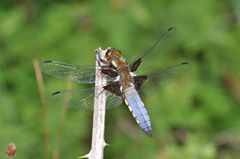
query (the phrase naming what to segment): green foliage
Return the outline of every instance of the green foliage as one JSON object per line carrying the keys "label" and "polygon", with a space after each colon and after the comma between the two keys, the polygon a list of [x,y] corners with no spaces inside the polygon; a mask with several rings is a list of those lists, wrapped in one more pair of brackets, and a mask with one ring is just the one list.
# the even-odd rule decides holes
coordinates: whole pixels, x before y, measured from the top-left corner
{"label": "green foliage", "polygon": [[[239,44],[240,36],[240,0],[225,0],[220,3],[216,0],[204,1],[193,1],[189,0],[177,1],[136,1],[117,0],[101,1],[69,1],[46,0],[42,1],[10,1],[0,2],[0,125],[0,158],[4,158],[4,153],[8,143],[13,142],[17,145],[17,158],[45,158],[44,125],[46,120],[49,131],[49,148],[51,159],[56,142],[56,136],[63,107],[58,102],[54,105],[47,104],[47,118],[43,118],[35,76],[32,64],[32,59],[46,60],[53,59],[70,63],[95,64],[95,49],[100,46],[104,49],[109,46],[119,48],[130,62],[136,56],[153,43],[156,38],[170,26],[175,26],[176,30],[161,44],[162,53],[149,57],[145,64],[155,68],[172,65],[181,61],[188,61],[192,64],[192,68],[185,77],[165,89],[154,92],[153,96],[142,98],[148,108],[152,122],[154,138],[149,138],[139,129],[128,111],[124,106],[108,111],[106,120],[106,141],[111,145],[105,149],[105,158],[132,158],[166,158],[173,159],[177,158],[206,159],[220,158],[221,159],[240,158],[240,127],[239,123],[240,81],[239,64],[240,54]],[[91,142],[91,112],[73,109],[67,111],[63,125],[59,146],[60,150],[60,158],[74,158],[84,154],[89,150]],[[53,91],[66,88],[66,82],[43,75],[47,94]]]}

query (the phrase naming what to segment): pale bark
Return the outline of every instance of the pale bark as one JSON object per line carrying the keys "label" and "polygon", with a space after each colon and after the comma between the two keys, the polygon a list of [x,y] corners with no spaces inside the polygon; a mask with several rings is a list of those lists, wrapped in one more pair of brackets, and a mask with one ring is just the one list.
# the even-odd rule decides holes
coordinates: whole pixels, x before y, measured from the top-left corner
{"label": "pale bark", "polygon": [[[104,155],[104,147],[107,145],[104,139],[105,121],[105,117],[106,99],[106,95],[105,91],[99,90],[95,90],[94,106],[93,119],[92,138],[92,143],[90,152],[86,155],[79,158],[99,159],[103,159]],[[106,84],[106,77],[103,73],[102,75],[100,68],[99,70],[99,65],[97,61],[96,61],[96,74],[95,85],[97,86]],[[106,50],[102,50],[101,48],[97,48],[95,53],[100,54],[101,57],[104,57]],[[98,56],[97,54],[96,58],[98,61]]]}

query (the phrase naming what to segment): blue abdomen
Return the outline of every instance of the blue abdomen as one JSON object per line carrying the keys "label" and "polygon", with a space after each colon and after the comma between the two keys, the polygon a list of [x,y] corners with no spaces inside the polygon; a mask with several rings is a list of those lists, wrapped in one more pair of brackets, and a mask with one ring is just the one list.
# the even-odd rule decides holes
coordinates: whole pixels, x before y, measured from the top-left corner
{"label": "blue abdomen", "polygon": [[131,87],[133,88],[129,88],[124,94],[124,99],[125,103],[128,107],[133,116],[138,124],[141,128],[147,135],[152,136],[152,134],[151,123],[150,118],[146,109],[138,93],[135,88]]}

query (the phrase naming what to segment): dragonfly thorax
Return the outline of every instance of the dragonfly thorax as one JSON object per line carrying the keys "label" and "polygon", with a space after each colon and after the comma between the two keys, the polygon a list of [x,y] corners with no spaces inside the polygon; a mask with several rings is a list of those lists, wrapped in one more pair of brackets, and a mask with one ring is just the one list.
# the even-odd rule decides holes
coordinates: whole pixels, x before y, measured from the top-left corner
{"label": "dragonfly thorax", "polygon": [[114,48],[109,48],[111,49],[108,49],[105,55],[106,60],[115,68],[118,70],[119,68],[124,67],[128,65],[125,59],[122,55],[121,51]]}
{"label": "dragonfly thorax", "polygon": [[133,75],[129,66],[127,62],[123,56],[122,57],[121,51],[114,48],[109,48],[111,49],[108,49],[105,55],[105,57],[108,63],[114,67],[114,68],[117,72],[118,73],[118,77],[115,79],[118,79],[119,83],[121,87],[120,86],[120,91],[123,92],[129,87],[134,87],[134,82]]}

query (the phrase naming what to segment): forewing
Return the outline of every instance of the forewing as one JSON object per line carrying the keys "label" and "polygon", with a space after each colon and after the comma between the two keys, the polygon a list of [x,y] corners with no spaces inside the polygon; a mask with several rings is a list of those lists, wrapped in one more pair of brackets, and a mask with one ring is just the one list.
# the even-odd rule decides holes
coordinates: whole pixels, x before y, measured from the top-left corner
{"label": "forewing", "polygon": [[[94,88],[80,89],[63,90],[55,92],[54,92],[51,97],[52,99],[50,100],[57,102],[58,105],[65,105],[68,107],[77,109],[80,108],[85,108],[90,110],[94,110],[94,102],[95,88],[93,87]],[[99,86],[95,89],[100,89],[100,91],[96,91],[102,93],[106,93],[107,97],[106,105],[106,109],[110,109],[118,106],[121,105],[122,101],[122,98],[119,96],[117,96],[105,90],[102,90],[102,86]]]}
{"label": "forewing", "polygon": [[161,52],[160,49],[160,44],[167,38],[169,34],[175,30],[175,28],[173,27],[171,27],[169,28],[160,35],[155,42],[151,45],[142,53],[138,56],[131,62],[130,67],[131,68],[132,66],[135,67],[134,65],[140,65],[140,64],[143,60],[146,57],[153,54],[159,54]]}
{"label": "forewing", "polygon": [[[55,61],[45,61],[41,63],[41,67],[42,71],[48,74],[58,78],[70,80],[80,83],[90,84],[91,83],[95,83],[95,74],[96,66],[94,65],[84,65],[68,64],[63,62]],[[108,82],[114,81],[114,78],[109,77],[107,78]]]}

